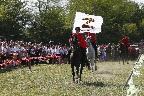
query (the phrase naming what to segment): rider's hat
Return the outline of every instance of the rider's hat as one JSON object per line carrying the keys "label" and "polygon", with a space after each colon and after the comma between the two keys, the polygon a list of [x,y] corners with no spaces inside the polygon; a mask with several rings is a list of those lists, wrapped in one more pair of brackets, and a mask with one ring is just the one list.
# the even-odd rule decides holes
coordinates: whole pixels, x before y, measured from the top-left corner
{"label": "rider's hat", "polygon": [[80,31],[80,27],[75,27],[75,31],[76,30]]}

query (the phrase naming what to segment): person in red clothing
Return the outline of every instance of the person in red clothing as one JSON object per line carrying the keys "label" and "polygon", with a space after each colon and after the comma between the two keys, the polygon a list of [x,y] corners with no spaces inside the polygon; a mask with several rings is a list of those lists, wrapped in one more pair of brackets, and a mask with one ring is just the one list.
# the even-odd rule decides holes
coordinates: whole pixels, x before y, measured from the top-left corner
{"label": "person in red clothing", "polygon": [[90,68],[87,58],[86,54],[86,50],[87,46],[88,46],[86,41],[84,37],[80,32],[79,34],[80,30],[80,27],[76,27],[76,29],[75,27],[76,33],[72,34],[73,41],[72,39],[73,46],[74,45],[78,45],[79,46],[82,59],[82,63],[85,64],[86,62],[87,67]]}
{"label": "person in red clothing", "polygon": [[125,46],[128,46],[128,38],[126,34],[122,39],[121,43],[122,42]]}
{"label": "person in red clothing", "polygon": [[[126,55],[128,61],[128,46],[129,48],[128,36],[126,35],[122,38],[121,43],[125,45],[126,50],[126,54],[127,56]],[[127,61],[127,63],[128,63],[128,62]]]}
{"label": "person in red clothing", "polygon": [[80,27],[76,27],[75,29],[76,31],[77,32],[72,35],[72,38],[74,38],[74,42],[76,42],[77,41],[79,46],[82,48],[86,49],[87,45],[87,41],[86,43],[85,39],[81,33],[79,33],[80,31]]}
{"label": "person in red clothing", "polygon": [[127,35],[126,35],[122,38],[121,43],[124,44],[128,52],[128,47],[129,43],[128,45],[128,39]]}

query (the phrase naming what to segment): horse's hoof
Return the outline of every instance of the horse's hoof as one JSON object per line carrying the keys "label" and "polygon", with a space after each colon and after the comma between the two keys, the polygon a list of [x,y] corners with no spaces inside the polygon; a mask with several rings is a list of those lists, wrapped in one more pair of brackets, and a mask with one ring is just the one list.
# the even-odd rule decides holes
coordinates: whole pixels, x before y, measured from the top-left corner
{"label": "horse's hoof", "polygon": [[88,70],[91,70],[90,66],[88,66]]}
{"label": "horse's hoof", "polygon": [[73,80],[73,83],[75,83],[75,80]]}
{"label": "horse's hoof", "polygon": [[75,82],[75,79],[73,79],[73,82]]}
{"label": "horse's hoof", "polygon": [[76,84],[80,83],[78,82],[80,81],[76,80]]}
{"label": "horse's hoof", "polygon": [[78,79],[80,77],[77,75],[76,74],[75,79]]}
{"label": "horse's hoof", "polygon": [[95,67],[95,72],[97,69],[97,67]]}
{"label": "horse's hoof", "polygon": [[75,79],[75,83],[78,84],[80,80],[79,79]]}

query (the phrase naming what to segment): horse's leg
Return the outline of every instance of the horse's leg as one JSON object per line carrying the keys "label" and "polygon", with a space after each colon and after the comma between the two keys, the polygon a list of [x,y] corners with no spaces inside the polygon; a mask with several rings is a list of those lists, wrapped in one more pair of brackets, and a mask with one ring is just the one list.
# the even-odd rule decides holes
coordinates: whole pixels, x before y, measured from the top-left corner
{"label": "horse's leg", "polygon": [[117,59],[120,65],[120,63],[121,55],[122,54],[118,53],[118,58]]}
{"label": "horse's leg", "polygon": [[125,63],[126,61],[128,64],[128,60],[127,53],[125,53],[123,57]]}
{"label": "horse's leg", "polygon": [[80,81],[82,81],[81,78],[84,65],[84,63],[81,64],[80,73]]}
{"label": "horse's leg", "polygon": [[120,63],[121,57],[119,55],[118,59],[120,65]]}
{"label": "horse's leg", "polygon": [[91,64],[91,68],[92,72],[96,70],[95,69],[94,58],[91,58],[90,60]]}
{"label": "horse's leg", "polygon": [[75,74],[74,67],[75,66],[71,65],[72,70],[73,82],[75,81]]}
{"label": "horse's leg", "polygon": [[90,64],[88,60],[89,59],[84,60],[87,62],[85,62],[86,64],[87,69],[88,68],[89,71],[90,69]]}
{"label": "horse's leg", "polygon": [[129,58],[128,54],[130,53],[127,53],[126,56],[127,64],[129,64],[129,63],[128,60],[129,62]]}
{"label": "horse's leg", "polygon": [[129,57],[128,54],[129,54],[128,50],[128,46],[126,46],[126,53],[125,57],[126,55],[126,60],[127,64],[129,64],[128,61],[129,61]]}
{"label": "horse's leg", "polygon": [[97,70],[97,65],[96,67],[97,62],[97,58],[96,56],[94,61],[95,63],[94,67],[95,65],[95,70]]}
{"label": "horse's leg", "polygon": [[79,79],[79,66],[76,66],[76,78],[75,76],[76,80],[76,84],[77,83],[79,82],[78,77]]}
{"label": "horse's leg", "polygon": [[125,59],[123,55],[122,58],[123,64],[124,66]]}

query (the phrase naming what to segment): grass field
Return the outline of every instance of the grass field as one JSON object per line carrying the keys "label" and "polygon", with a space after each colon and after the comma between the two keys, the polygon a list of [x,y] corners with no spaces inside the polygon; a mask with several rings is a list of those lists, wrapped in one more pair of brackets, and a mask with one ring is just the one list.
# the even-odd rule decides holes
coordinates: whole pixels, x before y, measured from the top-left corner
{"label": "grass field", "polygon": [[[127,64],[123,65],[122,63],[120,64],[117,62],[99,62],[97,63],[98,69],[97,71],[93,73],[88,70],[85,67],[83,72],[82,79],[83,80],[80,84],[76,84],[72,82],[72,78],[70,65],[68,64],[63,64],[59,65],[55,64],[56,65],[50,65],[44,64],[32,66],[32,72],[29,71],[27,67],[24,67],[18,68],[4,72],[1,71],[0,76],[0,96],[126,96],[126,90],[122,90],[123,85],[125,82],[132,68],[132,64],[136,63],[134,61],[130,61],[130,64]],[[140,85],[142,89],[139,93],[138,96],[144,96],[144,90],[143,92],[144,82],[144,67],[142,67],[142,75],[138,78],[135,79],[136,83],[136,85]]]}

